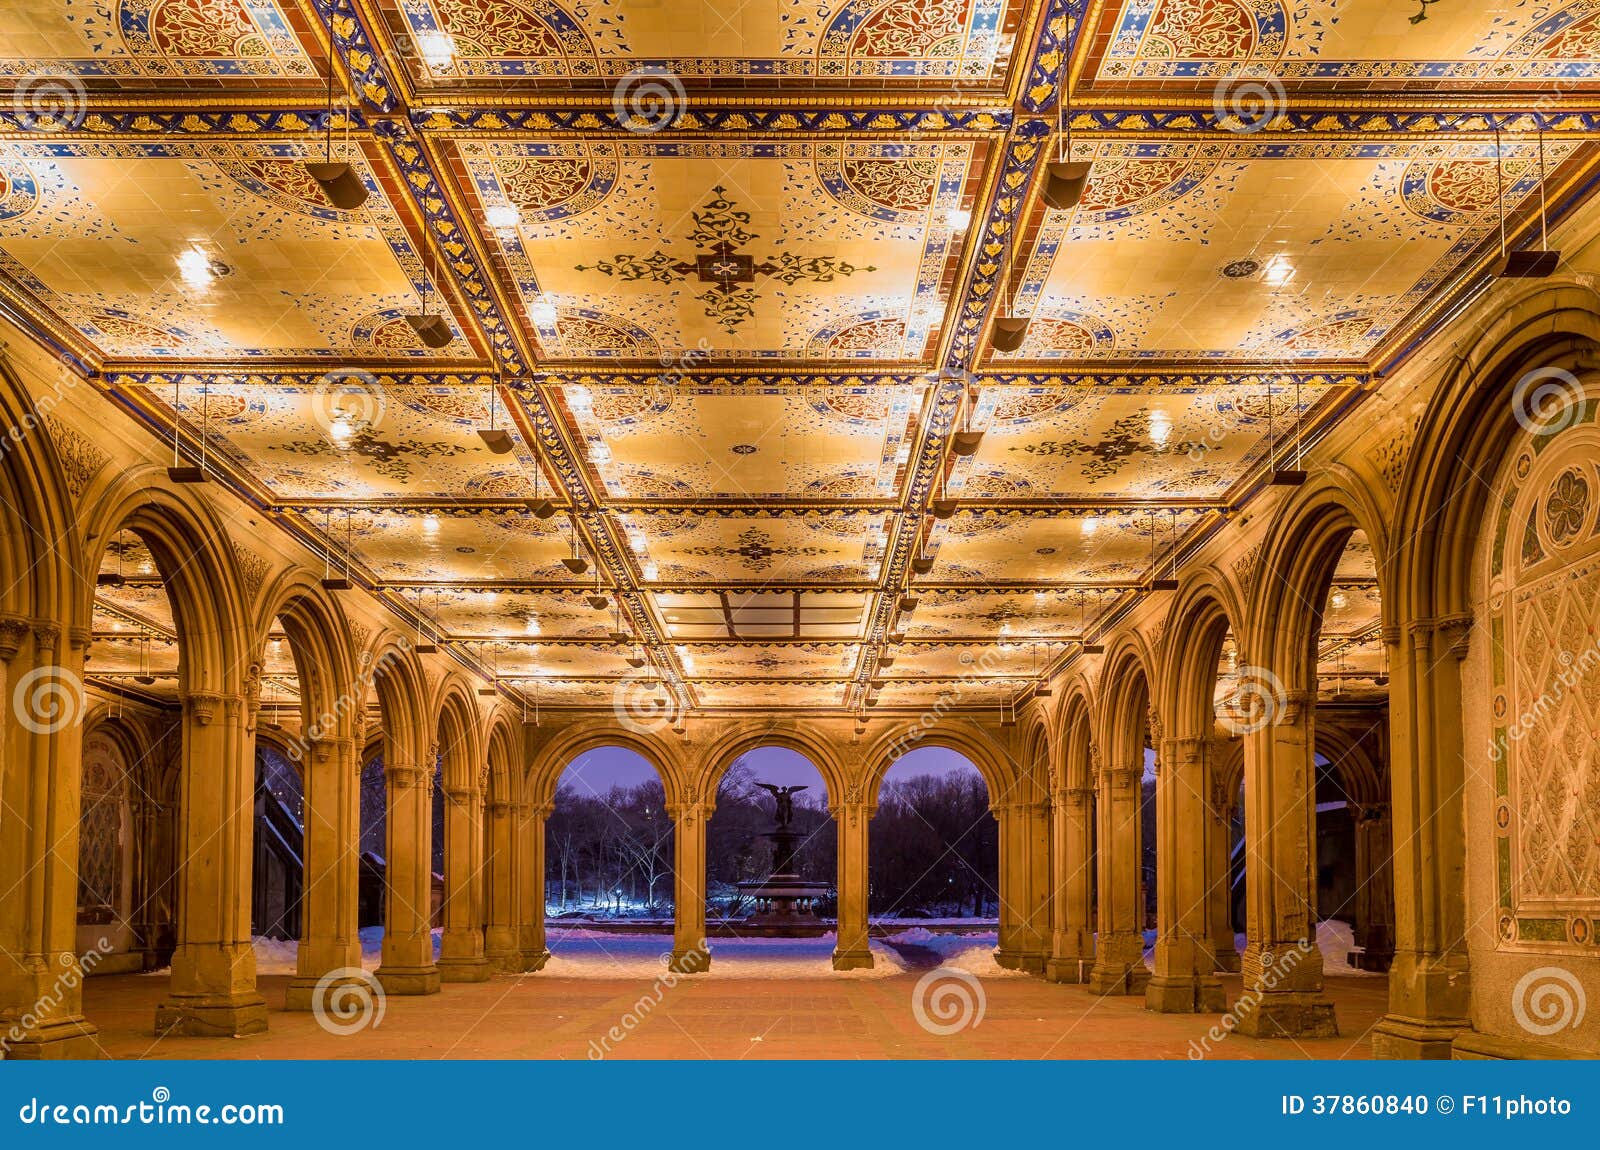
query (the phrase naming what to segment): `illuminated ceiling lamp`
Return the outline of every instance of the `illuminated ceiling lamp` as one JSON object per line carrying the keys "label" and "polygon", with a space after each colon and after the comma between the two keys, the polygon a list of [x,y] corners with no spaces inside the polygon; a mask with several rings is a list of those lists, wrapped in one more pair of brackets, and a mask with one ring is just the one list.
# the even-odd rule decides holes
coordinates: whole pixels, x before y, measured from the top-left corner
{"label": "illuminated ceiling lamp", "polygon": [[930,574],[935,566],[935,560],[933,556],[920,552],[911,559],[911,569],[915,574],[920,576]]}
{"label": "illuminated ceiling lamp", "polygon": [[346,511],[347,538],[342,567],[337,569],[332,566],[331,510],[325,510],[324,550],[325,564],[325,573],[319,584],[327,591],[342,591],[351,589],[352,583],[349,577],[351,531],[352,525],[350,511]]}
{"label": "illuminated ceiling lamp", "polygon": [[975,455],[981,445],[984,434],[982,430],[974,429],[972,425],[972,398],[963,387],[962,402],[962,411],[965,416],[965,426],[953,432],[951,439],[952,452],[959,457],[966,458]]}
{"label": "illuminated ceiling lamp", "polygon": [[430,654],[437,653],[438,648],[431,638],[425,631],[423,625],[424,614],[423,603],[423,591],[419,588],[417,593],[416,638],[412,648],[415,653],[422,654]]}
{"label": "illuminated ceiling lamp", "polygon": [[122,587],[126,582],[123,567],[125,544],[113,542],[110,549],[114,550],[116,557],[116,571],[104,571],[97,573],[96,585],[100,587]]}
{"label": "illuminated ceiling lamp", "polygon": [[1560,259],[1560,252],[1548,248],[1548,229],[1545,178],[1545,159],[1542,129],[1537,132],[1539,169],[1538,180],[1540,199],[1540,247],[1513,251],[1507,250],[1503,173],[1499,131],[1497,127],[1495,135],[1497,189],[1499,205],[1500,259],[1495,269],[1498,278],[1547,278],[1555,272]]}
{"label": "illuminated ceiling lamp", "polygon": [[1057,103],[1059,148],[1056,160],[1045,164],[1045,178],[1040,197],[1053,210],[1067,210],[1077,206],[1084,194],[1092,165],[1088,162],[1075,162],[1071,160],[1071,116],[1068,86],[1069,82],[1064,69]]}
{"label": "illuminated ceiling lamp", "polygon": [[508,454],[513,450],[514,442],[512,435],[508,430],[496,426],[497,399],[499,388],[499,370],[490,386],[491,401],[489,407],[489,428],[477,428],[478,435],[488,449],[495,454]]}
{"label": "illuminated ceiling lamp", "polygon": [[141,645],[139,670],[133,677],[135,682],[141,685],[152,685],[157,681],[155,676],[150,670],[149,645],[150,633],[141,627]]}
{"label": "illuminated ceiling lamp", "polygon": [[490,685],[477,687],[476,694],[481,697],[494,697],[500,694],[498,685],[499,677],[499,670],[498,663],[499,649],[498,644],[489,644],[491,654]]}
{"label": "illuminated ceiling lamp", "polygon": [[1000,268],[1000,293],[1005,304],[1005,314],[994,319],[989,339],[993,350],[1001,352],[1014,352],[1020,349],[1027,334],[1029,318],[1011,315],[1014,302],[1009,289],[1010,241],[1006,240],[1002,249]]}
{"label": "illuminated ceiling lamp", "polygon": [[1276,447],[1273,392],[1270,376],[1267,382],[1267,409],[1269,421],[1269,455],[1272,461],[1269,471],[1268,484],[1277,487],[1296,487],[1304,484],[1309,474],[1303,467],[1303,413],[1301,407],[1301,381],[1297,376],[1294,384],[1296,424],[1294,455],[1294,468],[1279,468]]}
{"label": "illuminated ceiling lamp", "polygon": [[550,519],[556,512],[556,505],[551,499],[543,497],[541,490],[542,465],[536,455],[534,462],[534,483],[533,498],[528,501],[528,509],[535,518],[542,521]]}
{"label": "illuminated ceiling lamp", "polygon": [[[1150,591],[1174,591],[1178,589],[1179,583],[1176,577],[1177,542],[1176,527],[1176,509],[1170,509],[1170,535],[1169,568],[1167,576],[1152,579],[1149,585]],[[1156,569],[1156,515],[1152,511],[1151,526],[1151,539],[1152,571]]]}
{"label": "illuminated ceiling lamp", "polygon": [[[328,44],[327,117],[325,125],[325,156],[322,162],[306,161],[304,165],[307,174],[316,182],[331,205],[338,210],[351,211],[362,206],[369,196],[367,189],[348,162],[331,160],[334,99],[335,47],[330,11],[328,30]],[[349,155],[349,115],[347,110],[344,120],[344,152]]]}
{"label": "illuminated ceiling lamp", "polygon": [[942,521],[951,519],[957,510],[958,501],[950,496],[948,490],[948,478],[944,462],[941,460],[939,464],[940,469],[939,478],[940,492],[939,497],[931,499],[929,505],[930,512],[934,519]]}
{"label": "illuminated ceiling lamp", "polygon": [[174,483],[189,484],[206,482],[207,477],[204,465],[206,455],[208,431],[208,387],[202,384],[202,424],[200,436],[200,460],[198,464],[184,462],[181,456],[180,437],[179,384],[175,379],[174,386],[173,415],[173,463],[167,470],[169,480]]}
{"label": "illuminated ceiling lamp", "polygon": [[588,570],[588,562],[580,552],[576,529],[576,515],[571,520],[571,554],[560,561],[572,574],[582,574]]}
{"label": "illuminated ceiling lamp", "polygon": [[448,345],[455,336],[449,323],[442,315],[429,311],[431,280],[429,269],[431,246],[424,231],[422,281],[419,297],[420,313],[407,315],[403,316],[427,348],[438,350]]}

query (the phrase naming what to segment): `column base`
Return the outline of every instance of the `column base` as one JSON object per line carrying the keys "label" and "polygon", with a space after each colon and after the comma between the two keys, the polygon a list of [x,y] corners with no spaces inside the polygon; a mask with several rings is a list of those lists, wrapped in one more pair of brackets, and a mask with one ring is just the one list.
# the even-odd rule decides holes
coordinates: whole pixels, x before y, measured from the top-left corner
{"label": "column base", "polygon": [[1082,984],[1088,981],[1093,965],[1092,959],[1077,957],[1051,957],[1045,962],[1044,976],[1047,980],[1058,983]]}
{"label": "column base", "polygon": [[237,1037],[265,1033],[269,1027],[265,999],[253,994],[234,996],[173,996],[158,1006],[155,1019],[155,1032],[158,1036]]}
{"label": "column base", "polygon": [[542,970],[552,956],[546,948],[537,950],[521,952],[521,965],[519,969],[524,973],[533,973]]}
{"label": "column base", "polygon": [[446,983],[470,983],[488,981],[494,972],[487,958],[480,956],[470,958],[440,958],[437,963],[440,980]]}
{"label": "column base", "polygon": [[436,966],[413,967],[381,966],[373,973],[385,995],[421,996],[439,993],[441,984],[440,972]]}
{"label": "column base", "polygon": [[1384,1017],[1375,1026],[1372,1033],[1372,1052],[1375,1059],[1410,1060],[1445,1060],[1453,1057],[1453,1047],[1457,1038],[1471,1027],[1468,1019],[1427,1021],[1392,1014]]}
{"label": "column base", "polygon": [[1040,952],[1002,948],[995,951],[994,956],[998,965],[1005,969],[1016,970],[1032,974],[1043,975],[1047,959],[1046,955]]}
{"label": "column base", "polygon": [[347,986],[371,986],[373,976],[350,974],[338,979],[297,976],[291,979],[286,992],[285,1007],[286,1011],[309,1012],[319,1009],[319,1001],[323,1010],[328,1007],[338,989]]}
{"label": "column base", "polygon": [[523,972],[523,956],[520,949],[489,951],[485,957],[491,968],[496,973],[514,974]]}
{"label": "column base", "polygon": [[1227,950],[1220,950],[1215,953],[1214,964],[1218,973],[1240,973],[1242,966],[1240,953],[1233,949],[1231,943]]}
{"label": "column base", "polygon": [[711,956],[708,950],[702,947],[687,949],[679,949],[675,947],[669,957],[667,968],[678,974],[696,974],[708,971],[711,963]]}
{"label": "column base", "polygon": [[1184,976],[1165,976],[1158,974],[1150,979],[1145,988],[1146,1009],[1160,1013],[1224,1013],[1227,1009],[1226,995],[1220,982],[1215,976],[1202,975]]}
{"label": "column base", "polygon": [[1116,995],[1135,995],[1142,994],[1151,977],[1150,972],[1141,964],[1137,966],[1119,963],[1105,964],[1097,962],[1091,969],[1087,983],[1090,992],[1103,996]]}
{"label": "column base", "polygon": [[836,950],[832,956],[832,966],[834,970],[839,971],[862,969],[870,969],[874,967],[874,958],[869,950]]}
{"label": "column base", "polygon": [[1238,1019],[1237,1033],[1258,1038],[1314,1037],[1338,1037],[1334,1005],[1319,994],[1302,992],[1274,992],[1258,993],[1252,1005],[1252,993],[1248,988],[1240,1001],[1232,1007],[1232,1012]]}
{"label": "column base", "polygon": [[8,1060],[29,1061],[84,1060],[100,1059],[106,1056],[94,1037],[98,1029],[82,1018],[56,1021],[23,1033],[21,1037],[0,1045],[0,1056]]}

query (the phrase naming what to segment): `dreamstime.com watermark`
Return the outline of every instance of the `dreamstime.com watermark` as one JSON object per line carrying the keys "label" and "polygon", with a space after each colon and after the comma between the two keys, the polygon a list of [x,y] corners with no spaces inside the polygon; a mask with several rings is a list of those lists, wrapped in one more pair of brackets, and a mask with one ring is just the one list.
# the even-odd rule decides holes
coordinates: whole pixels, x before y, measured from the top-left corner
{"label": "dreamstime.com watermark", "polygon": [[1586,995],[1583,985],[1576,976],[1565,968],[1550,966],[1530,970],[1519,979],[1512,991],[1512,1013],[1518,1024],[1530,1034],[1546,1038],[1565,1029],[1575,1029],[1582,1023],[1586,1008]]}
{"label": "dreamstime.com watermark", "polygon": [[86,699],[83,683],[77,674],[68,669],[53,664],[33,668],[19,677],[13,689],[11,702],[13,714],[23,727],[34,734],[47,735],[54,734],[81,721],[85,713]]}
{"label": "dreamstime.com watermark", "polygon": [[625,1013],[600,1038],[590,1041],[587,1057],[592,1061],[603,1060],[622,1042],[647,1020],[655,1009],[661,1005],[667,993],[677,987],[680,981],[691,974],[701,972],[708,966],[709,951],[705,940],[701,940],[695,949],[678,958],[675,963],[671,952],[659,956],[664,970],[654,981],[650,989],[641,995]]}
{"label": "dreamstime.com watermark", "polygon": [[386,1011],[386,995],[381,985],[372,973],[360,967],[343,967],[323,975],[314,987],[311,999],[312,1014],[319,1026],[326,1032],[336,1036],[346,1036],[380,1025]]}
{"label": "dreamstime.com watermark", "polygon": [[170,1090],[165,1085],[153,1088],[149,1099],[123,1105],[104,1103],[54,1103],[33,1096],[19,1107],[17,1118],[21,1124],[29,1126],[108,1126],[285,1125],[284,1105],[275,1103],[225,1103],[221,1105],[172,1103]]}
{"label": "dreamstime.com watermark", "polygon": [[1576,655],[1568,651],[1560,652],[1557,658],[1560,669],[1548,687],[1506,726],[1504,738],[1491,736],[1488,746],[1489,757],[1499,763],[1505,756],[1509,743],[1519,741],[1533,731],[1538,723],[1547,719],[1563,699],[1600,665],[1600,640]]}
{"label": "dreamstime.com watermark", "polygon": [[919,1025],[926,1031],[937,1036],[949,1036],[981,1024],[986,1008],[986,996],[980,980],[975,974],[957,968],[941,966],[924,974],[913,988],[911,1000],[912,1013]]}
{"label": "dreamstime.com watermark", "polygon": [[0,1036],[0,1057],[6,1056],[14,1045],[24,1042],[28,1034],[37,1028],[41,1019],[48,1019],[69,994],[80,986],[84,978],[114,949],[109,939],[101,937],[93,948],[80,957],[64,952],[60,957],[62,969],[47,992],[13,1022],[4,1036]]}
{"label": "dreamstime.com watermark", "polygon": [[[349,716],[360,716],[364,714],[366,701],[376,678],[386,663],[394,657],[393,652],[385,652],[383,659],[374,659],[370,652],[363,652],[359,658],[360,667],[354,679],[333,702],[329,710],[317,716],[311,724],[287,743],[286,755],[293,761],[301,761],[318,740],[338,730],[342,720]],[[409,650],[409,641],[401,638],[395,645],[402,651]]]}
{"label": "dreamstime.com watermark", "polygon": [[633,133],[648,134],[675,127],[683,115],[687,104],[686,91],[680,78],[669,69],[659,66],[645,66],[631,71],[621,77],[613,87],[612,96],[613,111],[621,127]]}
{"label": "dreamstime.com watermark", "polygon": [[1189,1041],[1188,1059],[1201,1061],[1211,1053],[1214,1045],[1219,1044],[1232,1034],[1244,1019],[1260,1005],[1264,994],[1270,992],[1308,956],[1314,954],[1314,948],[1308,939],[1301,939],[1293,949],[1279,957],[1267,951],[1261,956],[1262,968],[1259,982],[1245,992],[1201,1039]]}
{"label": "dreamstime.com watermark", "polygon": [[1247,735],[1263,729],[1277,721],[1287,708],[1287,692],[1280,678],[1270,669],[1252,665],[1243,665],[1223,678],[1228,688],[1216,701],[1215,712],[1219,722],[1234,735]]}

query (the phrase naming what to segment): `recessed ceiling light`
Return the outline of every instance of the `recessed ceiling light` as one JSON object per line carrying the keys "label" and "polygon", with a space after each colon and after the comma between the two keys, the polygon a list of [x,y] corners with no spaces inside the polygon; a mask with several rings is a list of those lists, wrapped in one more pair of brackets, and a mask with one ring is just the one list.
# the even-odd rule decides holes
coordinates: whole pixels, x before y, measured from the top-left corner
{"label": "recessed ceiling light", "polygon": [[1157,448],[1164,448],[1169,441],[1172,431],[1172,421],[1170,415],[1160,409],[1154,409],[1149,412],[1148,421],[1150,439]]}
{"label": "recessed ceiling light", "polygon": [[436,30],[421,32],[417,38],[418,49],[424,61],[431,70],[438,71],[448,68],[453,62],[456,50],[455,42],[448,33]]}
{"label": "recessed ceiling light", "polygon": [[437,515],[430,512],[422,519],[422,526],[424,533],[431,536],[437,535],[440,529],[440,522]]}
{"label": "recessed ceiling light", "polygon": [[954,208],[949,210],[946,217],[947,223],[952,232],[963,232],[969,227],[972,215],[971,211],[963,208]]}
{"label": "recessed ceiling light", "polygon": [[192,246],[175,257],[180,276],[188,287],[197,291],[207,290],[216,278],[230,274],[232,269],[220,261],[214,259],[197,246]]}
{"label": "recessed ceiling light", "polygon": [[551,297],[541,294],[531,304],[529,308],[529,318],[536,324],[547,326],[554,324],[558,318],[558,308]]}
{"label": "recessed ceiling light", "polygon": [[507,202],[491,203],[486,209],[485,214],[486,220],[490,227],[499,230],[506,230],[515,229],[520,223],[520,212],[514,204]]}
{"label": "recessed ceiling light", "polygon": [[1100,525],[1099,519],[1094,516],[1090,516],[1083,519],[1080,524],[1080,529],[1083,536],[1091,536],[1096,533]]}
{"label": "recessed ceiling light", "polygon": [[1348,604],[1348,599],[1346,595],[1343,591],[1335,590],[1331,596],[1330,602],[1333,607],[1338,610],[1344,609]]}

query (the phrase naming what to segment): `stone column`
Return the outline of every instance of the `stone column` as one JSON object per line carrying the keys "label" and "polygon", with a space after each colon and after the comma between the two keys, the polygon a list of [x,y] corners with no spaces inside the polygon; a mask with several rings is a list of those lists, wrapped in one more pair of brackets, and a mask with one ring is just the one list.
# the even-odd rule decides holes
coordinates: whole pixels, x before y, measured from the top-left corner
{"label": "stone column", "polygon": [[1015,800],[996,807],[1000,821],[1000,896],[1002,929],[996,959],[1004,967],[1042,974],[1049,951],[1049,843],[1050,823],[1048,803]]}
{"label": "stone column", "polygon": [[7,1059],[93,1058],[99,1050],[81,1006],[82,971],[76,952],[76,916],[83,698],[81,675],[87,633],[74,633],[65,653],[57,654],[60,631],[54,624],[11,616],[0,618],[0,705],[10,706],[0,737],[0,913],[0,1048]]}
{"label": "stone column", "polygon": [[876,809],[859,800],[859,788],[852,788],[853,794],[832,810],[837,829],[837,939],[832,961],[835,970],[870,968],[874,963],[869,944],[869,826]]}
{"label": "stone column", "polygon": [[485,953],[492,967],[504,974],[522,971],[522,956],[520,923],[522,870],[519,857],[526,849],[516,832],[518,821],[511,802],[496,800],[486,804],[485,842],[488,850],[486,869],[486,918]]}
{"label": "stone column", "polygon": [[1150,975],[1143,962],[1140,837],[1140,816],[1142,761],[1137,760],[1100,770],[1097,794],[1098,844],[1098,931],[1095,960],[1088,981],[1089,989],[1098,994],[1142,994]]}
{"label": "stone column", "polygon": [[1392,823],[1388,804],[1373,803],[1351,807],[1355,822],[1356,849],[1355,941],[1362,951],[1357,957],[1359,969],[1377,972],[1388,972],[1395,954],[1394,931],[1394,903],[1392,857]]}
{"label": "stone column", "polygon": [[1091,820],[1093,816],[1092,790],[1086,787],[1072,788],[1060,787],[1053,792],[1052,831],[1055,847],[1052,853],[1053,871],[1051,885],[1056,906],[1050,953],[1045,970],[1046,977],[1055,982],[1078,983],[1088,981],[1095,953],[1094,925],[1090,920],[1091,898],[1090,878]]}
{"label": "stone column", "polygon": [[446,786],[445,791],[445,892],[444,923],[438,967],[442,982],[473,982],[487,980],[493,973],[484,952],[484,933],[482,927],[482,823],[483,799],[481,790],[475,786]]}
{"label": "stone column", "polygon": [[246,698],[193,691],[183,699],[182,765],[179,817],[180,862],[177,937],[168,998],[156,1010],[156,1033],[223,1037],[265,1032],[267,1025],[266,1005],[256,988],[256,966],[250,933],[254,776],[254,731]]}
{"label": "stone column", "polygon": [[1467,654],[1472,618],[1459,616],[1442,619],[1419,619],[1383,635],[1395,673],[1390,694],[1392,816],[1399,847],[1393,854],[1395,949],[1389,980],[1389,1012],[1373,1029],[1373,1053],[1380,1058],[1450,1058],[1454,1036],[1471,1027],[1471,972],[1465,937],[1465,854],[1463,796],[1462,702],[1458,666],[1444,661],[1452,654],[1458,662]]}
{"label": "stone column", "polygon": [[1241,962],[1244,989],[1238,1014],[1240,1032],[1256,1037],[1329,1037],[1338,1034],[1333,1005],[1323,994],[1322,956],[1315,940],[1315,776],[1312,691],[1293,691],[1268,726],[1245,736],[1246,864],[1248,868],[1248,943]]}
{"label": "stone column", "polygon": [[310,740],[304,760],[304,881],[296,975],[290,982],[286,997],[286,1010],[312,1010],[319,980],[339,970],[351,972],[339,982],[359,981],[361,964],[359,937],[359,762],[354,739],[325,737]]}
{"label": "stone column", "polygon": [[1226,1009],[1224,993],[1216,972],[1211,919],[1212,901],[1207,885],[1214,850],[1215,820],[1207,798],[1211,792],[1206,741],[1197,737],[1164,739],[1157,760],[1156,790],[1157,882],[1157,935],[1154,973],[1146,989],[1146,1008],[1163,1013],[1221,1012]]}
{"label": "stone column", "polygon": [[711,812],[705,805],[692,800],[668,806],[668,815],[674,819],[674,899],[675,907],[674,938],[670,961],[670,969],[683,974],[701,973],[709,968],[711,958],[706,940],[706,824]]}
{"label": "stone column", "polygon": [[[423,995],[439,992],[440,974],[434,960],[431,930],[432,772],[386,753],[384,763],[387,784],[385,926],[381,962],[376,975],[386,994]],[[428,763],[436,762],[436,753],[430,753]]]}
{"label": "stone column", "polygon": [[550,957],[547,946],[545,914],[546,890],[546,859],[545,824],[553,808],[549,805],[537,805],[525,801],[513,805],[519,851],[519,868],[522,877],[518,887],[520,906],[519,922],[520,970],[532,972],[542,969]]}
{"label": "stone column", "polygon": [[1214,961],[1219,972],[1237,972],[1241,969],[1233,921],[1233,901],[1231,868],[1232,832],[1236,798],[1224,787],[1218,771],[1228,748],[1228,740],[1213,740],[1210,747],[1212,768],[1210,781],[1212,789],[1211,815],[1213,832],[1209,854],[1208,888],[1211,900],[1211,920]]}

